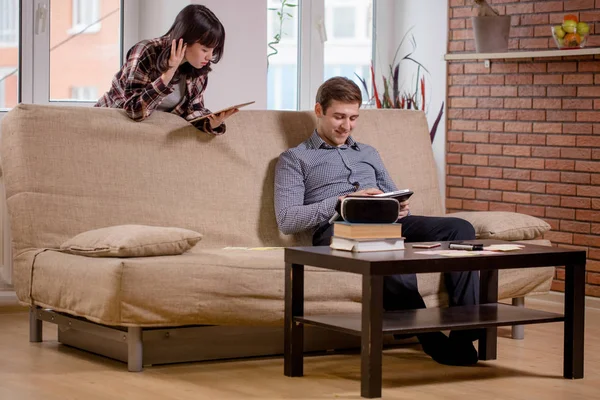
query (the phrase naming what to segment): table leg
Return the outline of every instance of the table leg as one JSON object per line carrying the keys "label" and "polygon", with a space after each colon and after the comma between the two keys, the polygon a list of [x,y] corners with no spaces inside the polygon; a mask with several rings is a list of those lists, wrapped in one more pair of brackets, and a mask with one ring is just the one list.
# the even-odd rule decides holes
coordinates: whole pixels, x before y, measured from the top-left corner
{"label": "table leg", "polygon": [[[480,271],[480,304],[497,303],[498,301],[498,270],[491,270],[484,271]],[[490,328],[483,329],[479,341],[479,350],[478,355],[480,360],[493,360],[497,358],[497,327],[492,327]]]}
{"label": "table leg", "polygon": [[584,329],[585,307],[585,264],[565,266],[565,298],[564,313],[565,317],[564,328],[564,356],[563,377],[573,379],[581,379],[584,375]]}
{"label": "table leg", "polygon": [[303,355],[304,333],[304,324],[293,321],[295,317],[304,315],[304,265],[285,263],[285,286],[284,335],[284,375],[292,377],[299,376],[303,376]]}
{"label": "table leg", "polygon": [[381,397],[382,385],[382,353],[383,329],[382,325],[383,313],[383,276],[375,276],[363,275],[362,303],[361,362],[361,396],[367,398],[374,398]]}

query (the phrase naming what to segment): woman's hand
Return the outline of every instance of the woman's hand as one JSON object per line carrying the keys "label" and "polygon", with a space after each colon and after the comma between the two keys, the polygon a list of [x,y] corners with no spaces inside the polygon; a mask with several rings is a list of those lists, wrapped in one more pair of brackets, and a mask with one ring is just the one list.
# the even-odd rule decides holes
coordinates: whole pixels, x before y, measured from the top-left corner
{"label": "woman's hand", "polygon": [[185,57],[185,53],[187,46],[183,41],[183,39],[179,39],[179,41],[173,40],[172,42],[170,56],[168,62],[169,69],[161,75],[164,84],[167,85],[169,84],[178,68],[181,64]]}
{"label": "woman's hand", "polygon": [[240,110],[236,108],[230,110],[219,113],[220,114],[209,115],[208,118],[210,122],[210,125],[212,129],[216,129],[218,127],[229,117],[235,114]]}

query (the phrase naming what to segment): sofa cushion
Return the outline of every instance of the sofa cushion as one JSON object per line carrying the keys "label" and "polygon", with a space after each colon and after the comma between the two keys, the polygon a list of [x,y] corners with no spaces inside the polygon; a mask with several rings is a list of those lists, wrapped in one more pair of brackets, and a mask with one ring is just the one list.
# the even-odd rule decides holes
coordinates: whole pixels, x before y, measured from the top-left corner
{"label": "sofa cushion", "polygon": [[83,232],[64,242],[59,248],[63,251],[74,254],[95,257],[138,257],[168,255],[178,255],[188,250],[201,240],[202,235],[194,231],[186,229],[173,227],[162,227],[142,225],[117,225]]}
{"label": "sofa cushion", "polygon": [[508,212],[483,211],[481,212],[460,212],[448,214],[446,216],[460,218],[468,221],[474,226],[476,233],[476,237],[480,239],[494,239],[511,241],[518,240],[527,240],[539,237],[551,228],[549,224],[539,218],[520,213]]}

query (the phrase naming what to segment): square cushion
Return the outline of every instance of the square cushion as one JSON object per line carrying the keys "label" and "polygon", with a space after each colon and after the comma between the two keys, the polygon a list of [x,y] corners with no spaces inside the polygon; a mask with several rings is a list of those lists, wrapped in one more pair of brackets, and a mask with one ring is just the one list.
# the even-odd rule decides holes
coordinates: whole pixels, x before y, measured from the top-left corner
{"label": "square cushion", "polygon": [[60,250],[73,254],[95,257],[137,257],[171,255],[181,254],[194,246],[203,237],[200,233],[182,228],[139,225],[117,225],[83,232],[66,241],[60,246]]}
{"label": "square cushion", "polygon": [[482,239],[494,239],[511,241],[518,240],[527,240],[537,238],[550,229],[551,227],[548,223],[538,218],[524,214],[511,212],[483,211],[477,212],[460,212],[447,214],[448,217],[456,217],[466,220],[472,224],[475,229],[477,238]]}

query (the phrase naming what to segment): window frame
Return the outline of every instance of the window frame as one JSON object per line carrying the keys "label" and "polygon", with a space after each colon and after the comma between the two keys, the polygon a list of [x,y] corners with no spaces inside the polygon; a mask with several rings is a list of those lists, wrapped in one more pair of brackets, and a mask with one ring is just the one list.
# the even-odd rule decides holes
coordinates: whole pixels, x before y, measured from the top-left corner
{"label": "window frame", "polygon": [[[67,32],[72,35],[79,34],[91,34],[99,32],[101,28],[101,22],[98,22],[90,26],[91,22],[98,20],[101,14],[100,0],[72,0],[72,26]],[[90,8],[84,4],[91,4],[92,16],[90,21],[79,21],[78,16],[80,9]]]}

